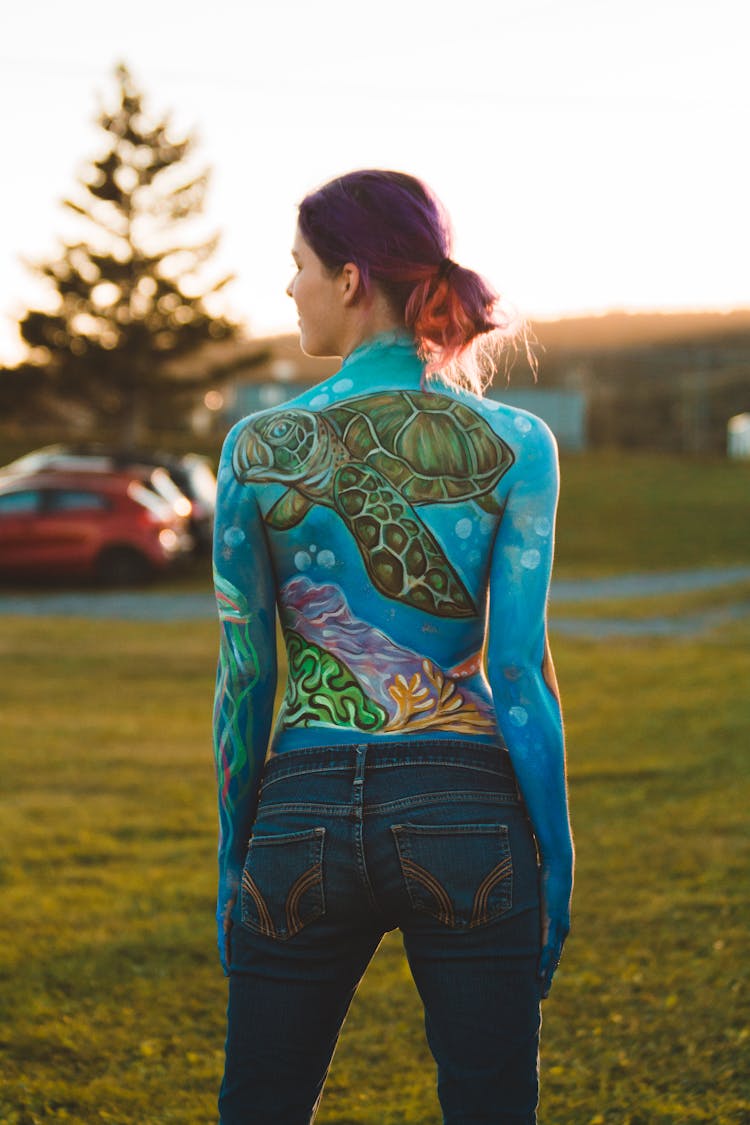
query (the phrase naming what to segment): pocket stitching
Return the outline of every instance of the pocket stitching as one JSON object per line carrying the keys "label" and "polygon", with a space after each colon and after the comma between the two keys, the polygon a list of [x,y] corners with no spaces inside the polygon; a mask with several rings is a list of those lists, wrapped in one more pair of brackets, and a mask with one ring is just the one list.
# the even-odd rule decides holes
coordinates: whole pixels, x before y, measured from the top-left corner
{"label": "pocket stitching", "polygon": [[[259,921],[255,924],[260,932],[268,936],[276,936],[276,931],[263,896],[245,867],[242,874],[242,887],[251,897],[255,903],[258,911]],[[246,911],[244,901],[242,907],[242,924],[252,926],[253,924],[245,918]]]}
{"label": "pocket stitching", "polygon": [[412,904],[416,909],[420,908],[412,895],[408,879],[409,872],[419,882],[423,884],[430,893],[438,900],[442,908],[435,916],[446,925],[452,928],[455,926],[455,913],[448,892],[437,878],[409,857],[401,856],[401,863],[402,870],[407,880],[407,888]]}
{"label": "pocket stitching", "polygon": [[[242,904],[242,924],[250,929],[269,937],[284,941],[290,939],[306,925],[322,916],[326,908],[322,872],[322,859],[325,831],[324,826],[292,833],[264,836],[251,836],[242,875],[242,887],[249,895],[255,904],[258,912],[258,919],[249,916],[244,898]],[[282,845],[288,842],[309,840],[311,855],[315,857],[314,862],[299,875],[288,890],[284,904],[285,930],[277,928],[263,895],[247,869],[247,864],[252,848],[261,848],[267,845]],[[304,892],[319,884],[319,895],[312,913],[302,922],[299,915],[299,903]]]}
{"label": "pocket stitching", "polygon": [[[483,880],[475,895],[469,925],[470,929],[491,919],[487,909],[487,903],[492,890],[503,880],[512,876],[513,869],[511,856],[509,851]],[[498,908],[493,916],[500,914],[508,910],[512,904],[511,899],[511,893],[503,895]]]}
{"label": "pocket stitching", "polygon": [[[299,902],[303,894],[322,879],[319,860],[310,868],[299,876],[288,892],[285,904],[285,913],[287,932],[290,937],[297,933],[304,925],[299,916]],[[316,917],[319,917],[321,913],[317,913],[307,919],[308,923]]]}
{"label": "pocket stitching", "polygon": [[[503,824],[481,825],[424,825],[405,823],[390,826],[410,902],[414,909],[425,913],[452,928],[474,928],[501,916],[512,908],[512,884],[513,866],[508,827]],[[436,875],[417,863],[411,854],[409,833],[416,837],[430,835],[450,836],[485,835],[494,836],[503,853],[501,859],[483,879],[475,893],[469,921],[456,924],[454,907],[448,892]],[[414,893],[413,881],[419,884],[439,903],[439,909],[419,901],[419,895]],[[507,886],[496,907],[490,912],[487,906],[490,894],[504,880]]]}

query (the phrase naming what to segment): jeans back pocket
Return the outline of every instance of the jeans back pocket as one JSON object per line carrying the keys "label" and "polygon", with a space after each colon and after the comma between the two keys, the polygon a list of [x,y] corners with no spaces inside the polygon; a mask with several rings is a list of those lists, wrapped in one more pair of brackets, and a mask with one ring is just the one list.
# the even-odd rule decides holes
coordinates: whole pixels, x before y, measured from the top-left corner
{"label": "jeans back pocket", "polygon": [[508,826],[495,823],[436,825],[401,824],[391,826],[404,879],[411,903],[415,910],[428,915],[450,928],[467,929],[486,924],[512,908],[513,869]]}
{"label": "jeans back pocket", "polygon": [[322,866],[325,829],[320,827],[292,833],[265,836],[253,835],[250,840],[241,880],[241,922],[254,931],[279,940],[287,940],[325,912]]}

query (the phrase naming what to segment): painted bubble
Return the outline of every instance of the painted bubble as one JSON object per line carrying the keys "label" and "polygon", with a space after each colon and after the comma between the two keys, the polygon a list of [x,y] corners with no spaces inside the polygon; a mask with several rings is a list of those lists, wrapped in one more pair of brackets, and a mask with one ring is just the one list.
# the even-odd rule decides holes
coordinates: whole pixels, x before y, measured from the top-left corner
{"label": "painted bubble", "polygon": [[480,518],[479,523],[480,531],[485,535],[489,534],[494,530],[496,522],[495,517],[485,512]]}
{"label": "painted bubble", "polygon": [[532,426],[531,422],[527,418],[520,416],[514,420],[514,426],[519,433],[526,434],[531,430]]}
{"label": "painted bubble", "polygon": [[472,520],[468,518],[460,518],[455,525],[455,531],[459,538],[466,539],[472,534],[473,526]]}
{"label": "painted bubble", "polygon": [[508,713],[510,721],[517,727],[522,727],[526,725],[528,721],[528,714],[525,708],[519,706],[515,706],[510,708]]}
{"label": "painted bubble", "polygon": [[470,563],[475,564],[479,562],[481,558],[480,552],[474,550],[469,554],[468,558]]}
{"label": "painted bubble", "polygon": [[485,398],[484,403],[485,407],[489,410],[494,412],[500,409],[500,403],[497,401],[489,398]]}
{"label": "painted bubble", "polygon": [[545,537],[550,535],[552,528],[551,520],[545,517],[539,517],[534,522],[534,531],[541,537]]}
{"label": "painted bubble", "polygon": [[318,552],[316,562],[325,568],[329,569],[335,565],[336,561],[336,557],[332,551],[325,549]]}
{"label": "painted bubble", "polygon": [[223,540],[226,545],[231,548],[237,547],[245,541],[245,532],[239,527],[233,526],[225,529],[223,536]]}
{"label": "painted bubble", "polygon": [[325,393],[321,393],[314,396],[310,401],[309,405],[314,408],[325,407],[329,402],[329,396]]}
{"label": "painted bubble", "polygon": [[297,551],[294,556],[294,563],[296,568],[301,571],[307,570],[310,566],[312,562],[311,556],[305,551]]}
{"label": "painted bubble", "polygon": [[352,389],[353,385],[353,381],[349,378],[342,378],[333,384],[333,390],[338,393],[343,393]]}
{"label": "painted bubble", "polygon": [[308,548],[309,551],[311,555],[316,553],[317,551],[317,545],[313,543],[311,543]]}
{"label": "painted bubble", "polygon": [[536,569],[539,565],[541,560],[541,556],[539,551],[535,549],[530,549],[522,552],[520,559],[521,566],[526,569],[531,570]]}

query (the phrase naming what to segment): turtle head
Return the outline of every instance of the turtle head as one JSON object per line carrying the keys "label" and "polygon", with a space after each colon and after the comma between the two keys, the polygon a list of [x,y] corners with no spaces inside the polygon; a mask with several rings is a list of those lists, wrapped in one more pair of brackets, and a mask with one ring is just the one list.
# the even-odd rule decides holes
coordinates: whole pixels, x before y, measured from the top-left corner
{"label": "turtle head", "polygon": [[233,457],[233,466],[236,477],[242,483],[257,482],[276,482],[292,484],[305,478],[309,473],[320,443],[322,422],[314,413],[300,409],[290,408],[249,421],[238,435]]}

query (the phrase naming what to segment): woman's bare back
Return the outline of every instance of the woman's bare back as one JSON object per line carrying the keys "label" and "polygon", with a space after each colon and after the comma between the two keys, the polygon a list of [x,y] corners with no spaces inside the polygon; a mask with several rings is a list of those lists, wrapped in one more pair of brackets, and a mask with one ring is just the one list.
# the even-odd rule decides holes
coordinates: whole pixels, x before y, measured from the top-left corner
{"label": "woman's bare back", "polygon": [[[372,342],[352,355],[338,374],[288,403],[245,420],[234,432],[231,466],[235,480],[254,494],[262,520],[264,541],[254,546],[269,552],[288,657],[288,686],[275,731],[274,752],[294,747],[395,735],[469,735],[481,741],[498,741],[496,718],[482,660],[492,551],[525,432],[532,426],[525,415],[471,395],[458,395],[437,381],[422,389],[422,367],[409,340]],[[224,529],[224,540],[248,550],[242,526]],[[535,534],[539,543],[550,542],[552,528],[541,523]]]}

